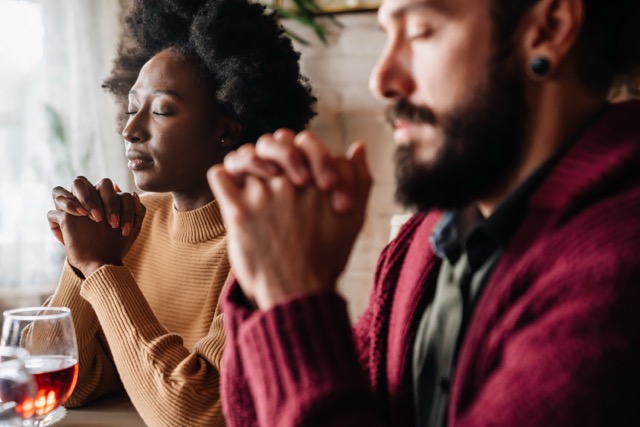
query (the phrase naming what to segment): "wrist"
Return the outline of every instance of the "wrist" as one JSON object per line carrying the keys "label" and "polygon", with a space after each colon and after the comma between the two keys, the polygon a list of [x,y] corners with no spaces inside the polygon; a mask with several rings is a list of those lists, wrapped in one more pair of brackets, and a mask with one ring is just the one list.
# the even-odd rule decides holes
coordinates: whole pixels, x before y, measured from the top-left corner
{"label": "wrist", "polygon": [[321,293],[335,290],[335,285],[330,286],[320,281],[307,279],[307,280],[299,282],[294,285],[286,286],[277,286],[266,284],[258,287],[252,299],[255,306],[262,311],[266,311],[276,306],[290,301],[294,299],[306,297],[313,294]]}
{"label": "wrist", "polygon": [[87,262],[81,267],[79,269],[85,279],[92,275],[95,271],[102,267],[106,265],[120,266],[124,265],[121,260],[116,260],[111,262],[97,261]]}

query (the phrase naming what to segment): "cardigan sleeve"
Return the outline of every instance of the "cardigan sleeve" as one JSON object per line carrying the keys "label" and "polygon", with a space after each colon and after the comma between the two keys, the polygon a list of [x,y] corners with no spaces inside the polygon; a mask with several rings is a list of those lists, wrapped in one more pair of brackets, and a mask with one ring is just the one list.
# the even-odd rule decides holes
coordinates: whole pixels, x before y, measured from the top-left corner
{"label": "cardigan sleeve", "polygon": [[71,309],[73,322],[77,340],[79,358],[78,362],[79,370],[77,385],[72,395],[64,405],[68,407],[78,407],[91,402],[101,396],[122,388],[121,384],[106,342],[95,313],[90,304],[81,297],[80,292],[83,281],[66,261],[55,293],[45,302],[44,306],[55,307],[67,307]]}
{"label": "cardigan sleeve", "polygon": [[219,393],[219,367],[224,341],[222,314],[215,315],[208,335],[195,345],[193,351],[187,350],[180,335],[170,333],[159,322],[143,295],[128,267],[102,266],[82,283],[80,294],[92,307],[105,335],[123,384],[134,405],[148,426],[174,426],[187,424],[191,426],[224,426]]}
{"label": "cardigan sleeve", "polygon": [[230,426],[258,425],[263,426],[381,426],[382,415],[358,359],[345,302],[336,293],[314,294],[294,299],[264,312],[249,310],[232,299],[238,292],[231,292],[225,307],[225,313],[236,320],[228,328],[231,347],[227,348],[223,373],[224,395],[227,420]]}

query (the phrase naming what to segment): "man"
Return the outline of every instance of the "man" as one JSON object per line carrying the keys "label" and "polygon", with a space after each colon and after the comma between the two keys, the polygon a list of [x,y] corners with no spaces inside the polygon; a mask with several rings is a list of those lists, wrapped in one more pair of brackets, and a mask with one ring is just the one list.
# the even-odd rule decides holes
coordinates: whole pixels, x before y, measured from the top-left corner
{"label": "man", "polygon": [[398,200],[418,211],[381,254],[369,307],[351,332],[344,302],[335,292],[336,279],[343,269],[362,220],[370,181],[361,144],[356,144],[345,158],[330,156],[313,134],[282,131],[262,137],[254,148],[244,147],[208,173],[228,229],[230,258],[238,281],[230,288],[226,303],[227,339],[222,385],[227,420],[230,425],[297,426],[586,426],[640,425],[637,407],[640,397],[640,219],[640,103],[608,104],[606,95],[615,83],[633,78],[640,67],[640,5],[637,1],[559,0],[384,0],[377,16],[388,40],[370,79],[373,93],[392,102],[389,114],[397,147]]}

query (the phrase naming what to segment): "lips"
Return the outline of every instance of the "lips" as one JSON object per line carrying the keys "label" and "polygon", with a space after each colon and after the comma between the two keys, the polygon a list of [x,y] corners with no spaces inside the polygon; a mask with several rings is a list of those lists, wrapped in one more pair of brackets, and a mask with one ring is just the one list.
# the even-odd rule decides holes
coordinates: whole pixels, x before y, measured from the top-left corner
{"label": "lips", "polygon": [[134,152],[127,152],[128,168],[133,171],[141,170],[146,168],[150,166],[153,162],[151,158],[140,153]]}
{"label": "lips", "polygon": [[406,120],[398,120],[398,119],[393,122],[394,133],[393,131],[393,137],[395,142],[401,144],[409,142],[411,140],[412,132],[413,128],[415,128],[415,124]]}

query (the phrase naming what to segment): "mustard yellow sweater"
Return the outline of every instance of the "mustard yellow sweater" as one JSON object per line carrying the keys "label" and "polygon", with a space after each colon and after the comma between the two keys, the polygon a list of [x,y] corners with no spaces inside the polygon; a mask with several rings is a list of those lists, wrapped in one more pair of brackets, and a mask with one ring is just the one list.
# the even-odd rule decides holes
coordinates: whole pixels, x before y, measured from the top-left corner
{"label": "mustard yellow sweater", "polygon": [[216,202],[190,212],[177,212],[170,194],[149,194],[142,197],[147,212],[141,232],[124,261],[125,267],[104,266],[82,281],[66,262],[56,293],[45,303],[50,306],[66,306],[71,308],[79,346],[79,382],[66,406],[77,407],[124,386],[138,412],[149,426],[224,426],[219,393],[219,372],[224,340],[224,332],[218,304],[223,285],[229,273],[225,232]]}

